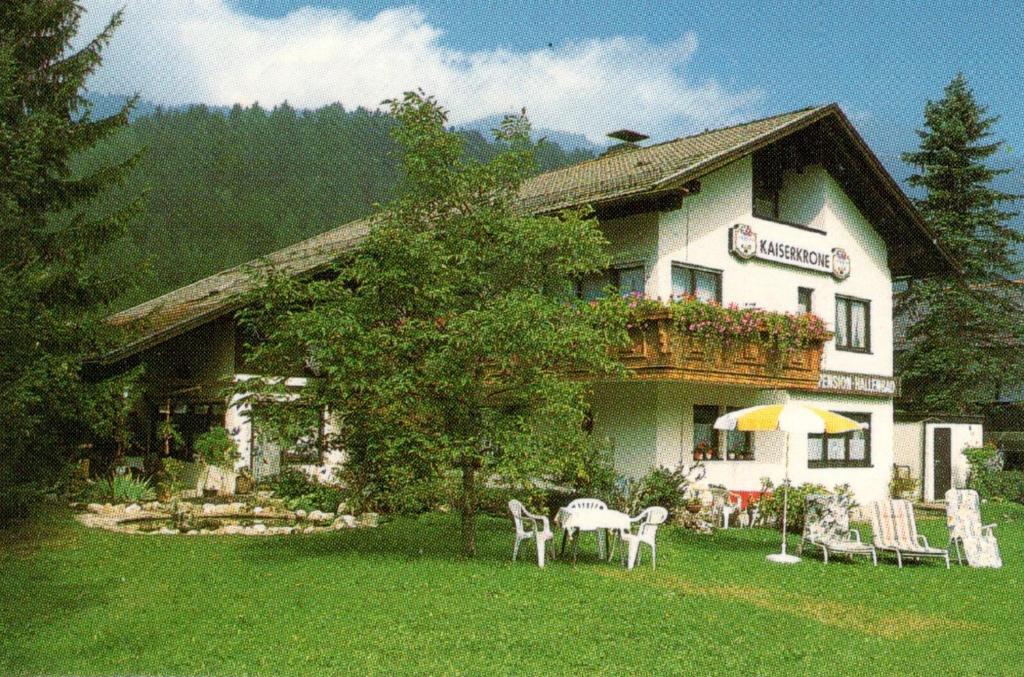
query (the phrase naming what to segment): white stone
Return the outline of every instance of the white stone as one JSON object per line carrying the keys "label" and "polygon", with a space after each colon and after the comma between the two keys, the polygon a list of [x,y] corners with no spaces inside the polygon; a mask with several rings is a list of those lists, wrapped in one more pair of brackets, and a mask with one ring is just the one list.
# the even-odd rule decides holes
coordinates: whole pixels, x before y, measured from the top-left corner
{"label": "white stone", "polygon": [[308,534],[309,534],[313,533],[317,531],[317,528],[313,526],[308,526],[303,529],[303,533]]}
{"label": "white stone", "polygon": [[257,506],[253,508],[253,514],[258,515],[262,514],[265,510],[263,506]]}
{"label": "white stone", "polygon": [[352,528],[356,527],[356,519],[353,515],[347,514],[338,516],[334,521],[333,525],[335,529],[348,528]]}
{"label": "white stone", "polygon": [[301,509],[297,509],[294,514],[297,519],[302,519],[306,518],[307,514],[307,511]]}
{"label": "white stone", "polygon": [[101,513],[105,511],[105,507],[103,505],[95,503],[91,503],[86,506],[87,511],[94,513]]}
{"label": "white stone", "polygon": [[250,528],[256,533],[264,533],[268,531],[268,527],[262,523],[256,523]]}
{"label": "white stone", "polygon": [[139,505],[134,503],[125,508],[125,513],[132,514],[136,513],[141,512],[143,508]]}
{"label": "white stone", "polygon": [[245,528],[239,525],[227,525],[217,530],[218,533],[229,535],[241,534],[245,532]]}
{"label": "white stone", "polygon": [[161,527],[158,533],[165,535],[175,535],[179,533],[177,530],[166,527]]}
{"label": "white stone", "polygon": [[193,529],[186,532],[186,535],[196,535],[200,533],[198,530]]}
{"label": "white stone", "polygon": [[217,505],[210,503],[204,503],[202,506],[202,514],[213,514],[217,512]]}

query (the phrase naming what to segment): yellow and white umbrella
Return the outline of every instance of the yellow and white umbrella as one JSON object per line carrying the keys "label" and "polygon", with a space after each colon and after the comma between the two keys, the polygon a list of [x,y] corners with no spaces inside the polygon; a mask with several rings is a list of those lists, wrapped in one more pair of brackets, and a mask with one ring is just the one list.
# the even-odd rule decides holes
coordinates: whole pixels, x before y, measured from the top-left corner
{"label": "yellow and white umbrella", "polygon": [[760,405],[730,412],[716,419],[714,427],[721,430],[732,430],[748,432],[780,431],[787,433],[784,454],[782,547],[781,553],[769,555],[768,559],[776,562],[791,563],[798,562],[800,558],[787,554],[786,531],[787,525],[789,470],[789,432],[799,432],[813,434],[839,434],[861,429],[863,425],[859,422],[828,410],[805,404],[789,402],[782,404]]}

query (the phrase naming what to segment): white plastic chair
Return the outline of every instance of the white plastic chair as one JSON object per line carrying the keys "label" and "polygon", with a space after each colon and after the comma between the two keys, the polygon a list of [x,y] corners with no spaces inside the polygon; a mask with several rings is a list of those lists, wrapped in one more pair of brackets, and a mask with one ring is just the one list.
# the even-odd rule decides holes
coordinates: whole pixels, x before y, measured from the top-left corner
{"label": "white plastic chair", "polygon": [[[514,499],[509,501],[508,506],[513,518],[516,530],[515,541],[512,560],[516,561],[521,541],[534,538],[536,543],[538,567],[543,568],[545,563],[545,549],[546,541],[554,538],[547,517],[533,514],[527,511],[520,501]],[[532,529],[528,531],[525,527],[526,520],[531,523]]]}
{"label": "white plastic chair", "polygon": [[713,505],[713,509],[716,514],[721,516],[722,522],[722,529],[728,529],[730,516],[735,513],[739,512],[742,504],[742,497],[738,494],[729,490],[724,487],[715,486],[711,486],[710,490],[712,497]]}
{"label": "white plastic chair", "polygon": [[[607,506],[605,502],[595,498],[578,498],[573,500],[568,504],[567,509],[590,509],[607,510]],[[595,537],[597,540],[598,556],[604,558],[607,546],[603,536],[603,530],[595,530]],[[563,534],[563,544],[565,541],[564,536],[568,533],[567,529]]]}
{"label": "white plastic chair", "polygon": [[[631,570],[640,559],[639,545],[643,542],[651,548],[652,569],[656,568],[656,534],[658,526],[667,520],[668,512],[664,507],[654,506],[646,509],[630,520],[631,523],[639,522],[639,527],[636,533],[629,531],[620,531],[620,538],[628,544],[628,560],[627,569]],[[627,557],[627,552],[623,551],[623,557]]]}

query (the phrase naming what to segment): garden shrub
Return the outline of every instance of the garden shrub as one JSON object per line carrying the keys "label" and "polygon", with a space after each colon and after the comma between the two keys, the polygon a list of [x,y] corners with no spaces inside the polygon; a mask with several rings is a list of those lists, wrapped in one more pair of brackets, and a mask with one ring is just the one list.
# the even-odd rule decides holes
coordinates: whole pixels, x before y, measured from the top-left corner
{"label": "garden shrub", "polygon": [[1024,471],[1014,471],[1002,470],[1002,461],[998,449],[990,445],[965,449],[963,453],[967,459],[970,467],[967,484],[968,488],[975,489],[981,498],[988,500],[1000,500],[1024,503]]}
{"label": "garden shrub", "polygon": [[998,450],[993,446],[988,445],[981,447],[964,449],[964,454],[968,461],[970,467],[967,486],[978,491],[980,497],[989,500],[1003,500],[1024,503],[1024,472],[1002,470],[1002,460]]}
{"label": "garden shrub", "polygon": [[268,483],[268,487],[273,490],[276,497],[285,499],[301,497],[309,493],[313,484],[308,476],[300,470],[293,468],[286,468],[281,470],[279,474],[273,478]]}
{"label": "garden shrub", "polygon": [[178,494],[185,490],[195,489],[201,469],[198,464],[174,458],[169,456],[163,460],[164,484],[171,494]]}
{"label": "garden shrub", "polygon": [[0,481],[0,521],[25,518],[29,516],[34,505],[42,501],[47,491],[39,482],[12,482]]}
{"label": "garden shrub", "polygon": [[666,508],[671,516],[678,514],[688,502],[687,491],[691,481],[688,471],[681,468],[674,470],[663,468],[657,468],[640,478],[619,478],[608,501],[610,506],[634,516],[647,507],[658,506]]}
{"label": "garden shrub", "polygon": [[287,507],[292,510],[297,510],[301,509],[310,512],[316,510],[324,512],[335,512],[338,506],[345,498],[340,488],[314,483],[309,486],[307,493],[286,500]]}
{"label": "garden shrub", "polygon": [[[849,505],[852,509],[857,505],[853,498],[853,494],[848,484],[837,485],[830,491],[823,484],[805,483],[797,486],[790,486],[788,492],[787,531],[791,533],[799,533],[803,531],[806,509],[806,496],[814,494],[833,494],[846,496],[849,500]],[[764,524],[770,525],[781,529],[783,512],[783,496],[782,487],[774,487],[770,480],[764,479],[762,483],[762,493],[757,502],[760,518]]]}
{"label": "garden shrub", "polygon": [[151,501],[156,498],[156,492],[148,480],[134,477],[130,475],[117,475],[109,481],[109,497],[116,502],[130,502]]}
{"label": "garden shrub", "polygon": [[215,427],[197,437],[193,445],[193,449],[199,461],[206,464],[229,468],[233,467],[234,463],[240,456],[236,442],[224,427]]}

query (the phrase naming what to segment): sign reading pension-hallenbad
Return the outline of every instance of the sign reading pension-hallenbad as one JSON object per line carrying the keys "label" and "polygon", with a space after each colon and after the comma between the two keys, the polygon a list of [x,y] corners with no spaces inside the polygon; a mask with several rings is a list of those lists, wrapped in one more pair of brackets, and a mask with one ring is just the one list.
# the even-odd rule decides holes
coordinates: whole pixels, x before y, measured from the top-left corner
{"label": "sign reading pension-hallenbad", "polygon": [[843,248],[835,247],[830,250],[810,248],[786,242],[782,240],[758,236],[750,226],[745,224],[737,224],[730,229],[730,252],[742,259],[750,259],[755,258],[830,274],[839,279],[846,279],[850,273],[850,258]]}
{"label": "sign reading pension-hallenbad", "polygon": [[898,389],[896,379],[892,377],[842,372],[824,371],[820,372],[818,389],[822,390],[843,393],[883,396],[894,396]]}

